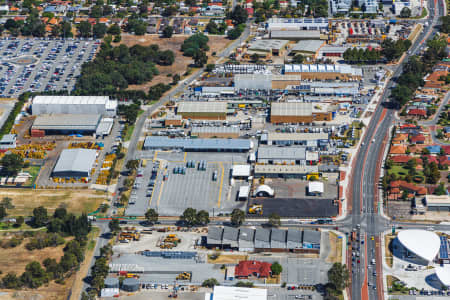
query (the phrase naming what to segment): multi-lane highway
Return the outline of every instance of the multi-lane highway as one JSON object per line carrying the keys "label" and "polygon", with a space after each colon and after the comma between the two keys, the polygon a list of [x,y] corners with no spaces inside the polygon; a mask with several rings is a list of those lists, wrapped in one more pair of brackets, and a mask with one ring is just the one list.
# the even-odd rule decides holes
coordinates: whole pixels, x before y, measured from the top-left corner
{"label": "multi-lane highway", "polygon": [[[360,263],[355,263],[352,269],[351,294],[353,300],[366,299],[384,299],[382,280],[381,243],[382,233],[391,227],[390,221],[381,217],[379,209],[379,178],[385,149],[388,142],[388,133],[395,118],[395,111],[383,105],[389,101],[391,88],[395,86],[395,80],[390,80],[382,94],[380,103],[376,109],[362,141],[361,145],[352,169],[352,177],[350,194],[352,200],[351,217],[343,221],[345,222],[351,220],[351,228],[360,232],[360,238],[364,243],[358,242],[361,254]],[[404,58],[394,69],[392,78],[397,78],[402,72],[404,63],[408,61],[409,57],[418,53],[422,48],[428,39],[432,38],[437,31],[437,26],[440,16],[444,15],[444,5],[440,1],[429,2],[429,26],[425,27],[423,31]],[[371,265],[372,260],[377,261],[376,265]]]}

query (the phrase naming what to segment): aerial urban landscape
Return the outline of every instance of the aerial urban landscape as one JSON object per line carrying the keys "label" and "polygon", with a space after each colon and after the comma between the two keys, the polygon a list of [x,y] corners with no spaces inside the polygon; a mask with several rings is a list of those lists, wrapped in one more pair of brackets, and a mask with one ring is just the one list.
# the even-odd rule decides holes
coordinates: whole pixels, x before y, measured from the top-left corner
{"label": "aerial urban landscape", "polygon": [[102,299],[159,300],[172,298],[191,300],[379,300],[450,299],[450,13],[450,0],[187,0],[139,1],[93,0],[1,1],[0,7],[0,300],[85,300]]}

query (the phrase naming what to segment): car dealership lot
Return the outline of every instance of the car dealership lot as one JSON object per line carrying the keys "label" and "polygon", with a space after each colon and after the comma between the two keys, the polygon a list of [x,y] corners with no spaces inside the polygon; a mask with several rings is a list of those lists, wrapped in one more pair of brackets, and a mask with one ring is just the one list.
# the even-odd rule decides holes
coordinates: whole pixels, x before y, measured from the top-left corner
{"label": "car dealership lot", "polygon": [[99,45],[98,41],[92,40],[70,39],[30,38],[24,39],[4,38],[0,40],[0,97],[16,97],[25,91],[40,91],[73,90],[78,75],[80,74],[81,66],[86,61],[92,60]]}

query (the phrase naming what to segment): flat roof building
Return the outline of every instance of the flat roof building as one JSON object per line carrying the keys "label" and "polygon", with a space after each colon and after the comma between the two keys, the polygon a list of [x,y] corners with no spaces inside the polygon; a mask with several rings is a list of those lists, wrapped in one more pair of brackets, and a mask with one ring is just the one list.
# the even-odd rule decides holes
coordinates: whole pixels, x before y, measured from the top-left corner
{"label": "flat roof building", "polygon": [[295,229],[288,229],[287,231],[286,242],[286,246],[288,250],[302,249],[302,231]]}
{"label": "flat roof building", "polygon": [[112,117],[116,116],[118,104],[116,100],[110,100],[109,96],[35,96],[32,102],[32,115],[49,114],[98,114]]}
{"label": "flat roof building", "polygon": [[79,178],[90,178],[92,169],[93,169],[96,160],[97,154],[97,150],[87,149],[64,149],[61,154],[53,170],[52,175],[54,177]]}
{"label": "flat roof building", "polygon": [[227,127],[221,126],[223,127],[192,127],[191,132],[191,136],[195,136],[201,138],[238,138],[240,135],[240,128],[238,127]]}
{"label": "flat roof building", "polygon": [[239,229],[239,251],[248,252],[253,252],[254,250],[254,242],[255,230],[251,228],[246,228],[244,227]]}
{"label": "flat roof building", "polygon": [[317,173],[319,170],[317,165],[264,165],[256,164],[254,171],[255,177],[260,177],[264,176],[266,178],[302,178],[311,173]]}
{"label": "flat roof building", "polygon": [[287,234],[286,230],[276,229],[278,228],[272,228],[271,233],[271,251],[285,251],[286,249],[286,238]]}
{"label": "flat roof building", "polygon": [[292,48],[291,53],[296,54],[300,54],[306,56],[315,56],[317,55],[320,48],[324,45],[324,41],[318,40],[301,40]]}
{"label": "flat roof building", "polygon": [[164,136],[147,136],[145,139],[143,149],[146,150],[166,150],[177,149],[189,152],[247,152],[253,147],[251,140],[239,139],[217,139],[213,138],[209,139],[201,139],[171,138]]}
{"label": "flat roof building", "polygon": [[275,30],[282,30],[286,31],[297,30],[328,30],[329,22],[327,18],[282,18],[274,17],[267,20],[266,27],[269,32]]}
{"label": "flat roof building", "polygon": [[303,80],[341,80],[345,81],[360,80],[362,79],[362,69],[348,65],[318,64],[285,64],[284,67],[284,74],[290,74],[294,75],[297,74],[301,75]]}
{"label": "flat roof building", "polygon": [[3,135],[0,141],[0,149],[8,149],[15,148],[16,146],[17,135],[15,134],[6,134],[4,135]]}
{"label": "flat roof building", "polygon": [[267,300],[267,289],[260,289],[236,287],[220,286],[216,285],[218,286],[214,286],[214,290],[212,295],[206,295],[204,299],[215,300]]}
{"label": "flat roof building", "polygon": [[185,119],[195,119],[218,120],[225,120],[227,112],[227,102],[221,101],[187,101],[183,102],[180,102],[177,109],[177,114],[181,115]]}
{"label": "flat roof building", "polygon": [[269,250],[271,245],[270,242],[270,230],[263,228],[257,228],[255,232],[255,249],[256,251],[260,251]]}
{"label": "flat roof building", "polygon": [[328,133],[324,132],[312,133],[314,132],[302,133],[288,133],[268,132],[264,137],[268,145],[308,145],[308,142],[313,141],[328,141],[329,137]]}
{"label": "flat roof building", "polygon": [[304,231],[303,229],[302,240],[302,247],[305,249],[320,249],[321,237],[321,232],[312,230],[305,229]]}
{"label": "flat roof building", "polygon": [[450,199],[449,195],[439,195],[441,196],[435,195],[425,195],[424,200],[424,202],[428,210],[433,211],[450,211]]}
{"label": "flat roof building", "polygon": [[317,40],[326,39],[326,36],[321,34],[319,30],[310,30],[306,31],[300,30],[272,30],[270,33],[270,38],[282,40],[282,39],[287,40],[295,41],[304,40]]}
{"label": "flat roof building", "polygon": [[331,121],[333,117],[332,112],[328,111],[328,107],[324,104],[318,105],[308,102],[275,102],[271,104],[271,114],[270,119],[271,123],[310,123],[314,121]]}
{"label": "flat roof building", "polygon": [[239,245],[238,243],[239,235],[239,229],[233,227],[225,226],[223,232],[222,241],[224,248],[238,249]]}
{"label": "flat roof building", "polygon": [[247,54],[249,55],[256,54],[260,56],[268,57],[273,56],[279,56],[283,54],[285,52],[288,41],[286,40],[267,39],[265,40],[257,40],[251,43],[249,49],[248,47]]}
{"label": "flat roof building", "polygon": [[224,230],[222,227],[210,226],[212,227],[208,227],[208,231],[207,240],[208,247],[221,247],[222,243],[222,238]]}
{"label": "flat roof building", "polygon": [[102,118],[100,114],[41,114],[36,117],[30,130],[38,130],[43,131],[47,135],[80,133],[89,135],[97,132],[97,128],[98,128]]}

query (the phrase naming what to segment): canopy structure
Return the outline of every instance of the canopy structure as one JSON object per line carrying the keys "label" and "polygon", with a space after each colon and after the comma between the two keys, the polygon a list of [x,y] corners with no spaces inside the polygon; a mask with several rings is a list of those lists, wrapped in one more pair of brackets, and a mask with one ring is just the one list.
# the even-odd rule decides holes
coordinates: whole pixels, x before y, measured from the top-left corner
{"label": "canopy structure", "polygon": [[444,266],[437,266],[435,267],[436,275],[439,280],[442,284],[446,286],[450,286],[450,265],[446,264],[442,265]]}
{"label": "canopy structure", "polygon": [[430,231],[422,230],[405,230],[398,233],[398,239],[403,246],[408,250],[413,253],[417,256],[429,262],[433,261],[439,251],[440,247],[440,240],[439,236],[435,233]]}

